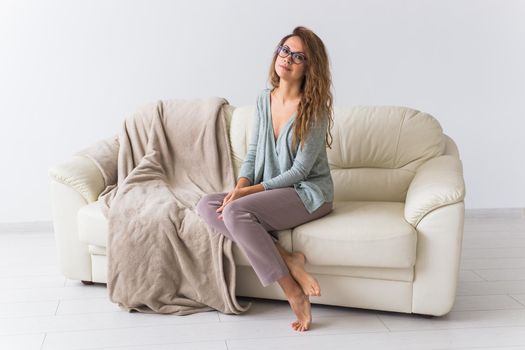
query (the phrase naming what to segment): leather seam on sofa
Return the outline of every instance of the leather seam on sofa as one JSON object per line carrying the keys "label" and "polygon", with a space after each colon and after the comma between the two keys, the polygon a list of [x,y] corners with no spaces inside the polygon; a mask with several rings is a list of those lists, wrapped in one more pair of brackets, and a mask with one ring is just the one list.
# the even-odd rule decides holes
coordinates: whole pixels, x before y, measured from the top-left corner
{"label": "leather seam on sofa", "polygon": [[404,124],[408,110],[405,110],[402,120],[399,127],[397,138],[396,147],[394,152],[394,156],[393,156],[391,168],[394,168],[395,165],[397,160],[399,143],[400,143],[402,128]]}
{"label": "leather seam on sofa", "polygon": [[64,177],[54,173],[50,171],[49,173],[54,181],[69,186],[79,193],[86,201],[88,204],[92,202],[88,198],[88,191],[85,186],[74,183],[75,179],[75,178],[71,176],[69,177]]}
{"label": "leather seam on sofa", "polygon": [[455,200],[457,201],[451,202],[443,203],[439,205],[433,207],[426,212],[418,219],[414,225],[414,226],[416,229],[418,225],[423,218],[424,218],[429,214],[438,209],[447,206],[452,205],[463,202],[465,200],[462,198],[459,200]]}

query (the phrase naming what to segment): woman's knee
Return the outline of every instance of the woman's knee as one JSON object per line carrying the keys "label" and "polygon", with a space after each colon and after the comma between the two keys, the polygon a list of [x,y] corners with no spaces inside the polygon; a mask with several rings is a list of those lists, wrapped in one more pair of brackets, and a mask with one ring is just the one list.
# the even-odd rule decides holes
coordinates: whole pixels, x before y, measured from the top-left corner
{"label": "woman's knee", "polygon": [[232,217],[236,214],[235,213],[242,209],[242,208],[239,204],[238,200],[234,200],[230,202],[225,206],[223,208],[223,215],[225,218],[228,217]]}
{"label": "woman's knee", "polygon": [[215,194],[206,194],[200,198],[196,205],[196,210],[201,216],[205,215],[208,211],[211,211],[214,207],[214,205],[210,203],[212,201]]}
{"label": "woman's knee", "polygon": [[234,221],[243,216],[247,213],[252,220],[257,221],[256,217],[246,206],[242,201],[234,200],[229,203],[223,208],[223,218],[225,222],[230,222]]}

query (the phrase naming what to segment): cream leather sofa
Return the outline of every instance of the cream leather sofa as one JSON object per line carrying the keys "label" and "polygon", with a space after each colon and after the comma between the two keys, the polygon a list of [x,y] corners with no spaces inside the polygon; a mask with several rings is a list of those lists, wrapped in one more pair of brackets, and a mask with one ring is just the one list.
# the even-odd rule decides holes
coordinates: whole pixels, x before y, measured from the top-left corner
{"label": "cream leather sofa", "polygon": [[[305,268],[315,275],[321,285],[322,297],[310,297],[313,303],[439,316],[449,312],[455,300],[463,232],[465,187],[461,162],[455,142],[444,134],[438,121],[430,115],[410,108],[394,106],[357,106],[335,109],[332,148],[327,150],[335,187],[334,210],[323,218],[278,233],[280,242],[288,251],[303,251],[309,260]],[[88,284],[92,282],[106,283],[106,251],[107,223],[98,206],[97,197],[105,187],[101,173],[87,157],[73,156],[68,161],[49,168],[51,200],[59,266],[65,276]],[[236,177],[246,152],[255,105],[238,107],[226,105]],[[237,267],[237,296],[243,296],[287,300],[277,283],[263,288],[244,255],[234,242],[233,251]]]}

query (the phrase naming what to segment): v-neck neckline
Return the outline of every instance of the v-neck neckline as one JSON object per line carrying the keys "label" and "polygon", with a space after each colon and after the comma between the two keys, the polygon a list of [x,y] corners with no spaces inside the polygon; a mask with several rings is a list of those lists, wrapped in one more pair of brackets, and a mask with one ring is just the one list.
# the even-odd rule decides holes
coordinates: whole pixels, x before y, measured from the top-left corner
{"label": "v-neck neckline", "polygon": [[297,112],[298,111],[294,112],[282,126],[276,139],[275,134],[275,132],[273,126],[273,118],[271,108],[271,91],[272,90],[268,89],[267,100],[268,98],[268,109],[269,121],[272,135],[272,139],[274,142],[274,146],[276,146],[283,132],[286,128],[290,122],[295,116]]}

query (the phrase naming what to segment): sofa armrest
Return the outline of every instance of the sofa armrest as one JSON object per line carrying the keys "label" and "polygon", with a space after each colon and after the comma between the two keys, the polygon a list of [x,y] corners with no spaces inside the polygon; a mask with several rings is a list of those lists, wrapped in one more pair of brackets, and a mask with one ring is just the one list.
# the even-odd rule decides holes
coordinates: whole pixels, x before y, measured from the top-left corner
{"label": "sofa armrest", "polygon": [[91,258],[87,244],[79,240],[77,214],[79,209],[97,200],[105,185],[102,173],[93,161],[89,157],[73,155],[68,161],[48,168],[48,173],[50,177],[50,194],[55,238],[59,268],[64,275],[69,279],[89,281],[93,281]]}
{"label": "sofa armrest", "polygon": [[464,184],[462,162],[458,157],[451,155],[443,155],[431,159],[419,167],[408,189],[406,199],[404,213],[405,219],[411,224],[416,227],[425,215],[434,210],[441,207],[463,201],[466,193]]}
{"label": "sofa armrest", "polygon": [[65,162],[54,166],[48,169],[49,176],[58,182],[68,186],[79,192],[84,199],[89,203],[97,200],[99,195],[104,189],[106,186],[102,173],[96,165],[90,158],[83,156],[73,156],[71,159]]}
{"label": "sofa armrest", "polygon": [[117,170],[119,146],[118,133],[110,137],[100,140],[88,147],[74,153],[70,160],[64,163],[49,168],[48,173],[50,177],[56,181],[72,188],[81,194],[84,199],[89,203],[97,200],[99,196],[104,190],[117,183]]}

